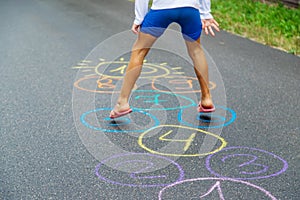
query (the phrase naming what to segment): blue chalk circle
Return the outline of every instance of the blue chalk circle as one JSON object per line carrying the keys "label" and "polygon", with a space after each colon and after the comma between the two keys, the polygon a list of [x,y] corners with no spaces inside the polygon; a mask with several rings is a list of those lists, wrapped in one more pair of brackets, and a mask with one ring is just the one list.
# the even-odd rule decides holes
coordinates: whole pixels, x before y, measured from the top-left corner
{"label": "blue chalk circle", "polygon": [[[236,119],[236,115],[235,111],[229,108],[222,106],[216,106],[216,109],[221,109],[225,110],[227,113],[231,113],[229,115],[227,114],[228,117],[223,116],[215,114],[216,113],[198,113],[197,117],[195,118],[198,120],[194,120],[191,124],[191,122],[187,122],[184,118],[183,120],[183,113],[184,109],[181,109],[178,113],[178,121],[182,124],[190,127],[199,128],[221,128],[229,125],[235,121]],[[208,123],[208,125],[198,125],[194,123],[200,123],[198,122]]]}
{"label": "blue chalk circle", "polygon": [[82,114],[80,118],[81,123],[85,126],[96,131],[108,132],[113,133],[130,133],[134,132],[136,133],[140,133],[144,132],[150,128],[160,125],[160,121],[153,115],[149,113],[142,110],[134,109],[133,107],[132,111],[134,111],[129,115],[133,115],[135,113],[139,113],[146,116],[143,118],[149,118],[151,119],[146,121],[152,121],[151,125],[149,127],[145,127],[144,125],[142,129],[136,128],[138,127],[134,125],[132,126],[129,125],[134,122],[132,122],[128,115],[113,120],[108,117],[101,118],[97,119],[97,124],[93,125],[91,124],[87,121],[87,117],[92,114],[96,116],[97,111],[98,112],[106,111],[110,111],[113,109],[111,108],[97,108],[99,109],[92,110]]}

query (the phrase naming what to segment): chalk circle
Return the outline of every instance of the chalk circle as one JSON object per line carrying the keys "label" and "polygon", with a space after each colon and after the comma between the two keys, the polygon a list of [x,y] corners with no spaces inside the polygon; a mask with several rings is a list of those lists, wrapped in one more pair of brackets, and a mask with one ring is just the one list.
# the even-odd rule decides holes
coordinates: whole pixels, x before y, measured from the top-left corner
{"label": "chalk circle", "polygon": [[[238,180],[242,180],[263,179],[272,177],[277,176],[281,174],[287,170],[288,166],[288,162],[276,155],[267,151],[255,148],[245,147],[227,147],[216,153],[208,156],[206,159],[206,166],[210,173],[218,177],[225,178],[233,178]],[[272,165],[269,164],[272,163]]]}
{"label": "chalk circle", "polygon": [[[133,111],[130,115],[140,114],[144,116],[145,121],[148,123],[148,128],[147,126],[143,126],[137,127],[137,123],[134,123],[131,118],[128,117],[130,116],[124,116],[120,118],[113,120],[107,117],[103,117],[98,119],[94,122],[91,118],[90,122],[87,118],[91,115],[91,117],[97,113],[99,112],[99,114],[103,116],[103,111],[106,112],[104,116],[108,116],[110,111],[113,109],[111,108],[100,108],[93,110],[83,113],[80,118],[82,124],[91,129],[98,131],[116,133],[130,133],[132,132],[137,133],[141,133],[154,126],[158,126],[160,123],[158,119],[153,115],[147,112],[140,110],[132,109]],[[130,126],[133,122],[135,126]],[[148,118],[149,120],[146,119]]]}
{"label": "chalk circle", "polygon": [[[166,66],[162,66],[158,64],[144,62],[143,65],[143,69],[139,78],[157,78],[166,76],[170,74],[170,68],[169,70]],[[107,61],[109,62],[103,61],[105,62],[99,62],[96,67],[96,73],[101,76],[105,76],[111,78],[119,79],[124,77],[124,73],[118,74],[120,73],[116,73],[119,75],[115,75],[112,73],[107,73],[101,72],[100,68],[105,68],[105,70],[109,70],[113,71],[118,67],[113,67],[115,66],[113,65],[119,65],[118,68],[119,67],[123,65],[125,68],[125,65],[128,66],[129,62],[130,61]]]}
{"label": "chalk circle", "polygon": [[[158,155],[166,156],[181,157],[191,157],[206,156],[217,152],[224,148],[227,144],[224,138],[223,138],[218,135],[199,129],[177,125],[160,125],[155,127],[154,127],[147,130],[139,136],[138,141],[139,146],[144,149],[150,153]],[[194,153],[184,153],[189,149],[183,150],[188,145],[192,145],[193,140],[187,140],[188,136],[190,136],[193,134],[204,134],[209,137],[213,138],[221,143],[221,145],[215,149],[208,152]],[[147,146],[144,141],[147,136],[147,141],[151,135],[151,139],[155,138],[155,144],[162,141],[161,137],[170,131],[175,130],[173,129],[177,129],[176,135],[163,137],[169,143],[158,150],[159,151]],[[181,137],[181,139],[176,139],[175,136]],[[205,147],[206,145],[205,143],[200,146]],[[213,147],[206,148],[203,149],[209,149]],[[181,135],[187,136],[184,138]]]}
{"label": "chalk circle", "polygon": [[[160,89],[159,86],[163,83],[164,86],[167,82],[170,89],[171,91],[176,94],[198,93],[202,92],[201,91],[199,87],[199,83],[197,78],[196,77],[182,76],[164,76],[166,77],[162,77],[154,78],[152,81],[152,86],[153,90],[156,90],[160,92],[170,92],[164,89]],[[209,84],[209,89],[212,90],[216,88],[216,84],[215,83],[210,81]],[[199,89],[194,89],[197,88]]]}
{"label": "chalk circle", "polygon": [[245,181],[228,178],[205,177],[201,178],[188,179],[177,182],[169,185],[160,190],[158,197],[159,200],[166,199],[178,200],[185,199],[222,199],[220,200],[229,199],[246,199],[244,200],[253,199],[266,199],[277,200],[270,192],[263,188],[253,184]]}
{"label": "chalk circle", "polygon": [[173,92],[160,92],[152,90],[134,90],[132,94],[132,98],[135,101],[134,108],[138,110],[143,110],[147,111],[152,110],[161,110],[166,111],[183,109],[194,106],[196,105],[194,101],[190,98],[182,95],[171,93]]}
{"label": "chalk circle", "polygon": [[[113,184],[132,187],[161,187],[169,185],[172,183],[177,182],[183,180],[184,176],[184,171],[180,165],[172,160],[168,158],[156,155],[141,153],[127,153],[125,154],[121,154],[115,155],[106,159],[102,161],[96,166],[95,171],[96,176],[101,180]],[[165,170],[160,167],[162,166],[166,166]],[[169,171],[171,170],[175,173],[170,174]]]}
{"label": "chalk circle", "polygon": [[229,125],[235,121],[236,119],[236,115],[235,111],[229,108],[223,106],[215,105],[216,109],[216,112],[210,113],[197,113],[196,120],[190,117],[190,116],[188,112],[190,111],[188,110],[181,109],[178,113],[178,121],[182,124],[191,127],[203,129],[206,128],[221,128]]}
{"label": "chalk circle", "polygon": [[[74,87],[81,90],[94,93],[109,94],[120,93],[120,90],[119,83],[121,79],[122,78],[106,77],[101,77],[97,75],[98,76],[85,76],[81,78],[74,82]],[[133,89],[134,91],[137,87],[137,86],[136,83]],[[101,87],[99,87],[99,84],[101,84]]]}

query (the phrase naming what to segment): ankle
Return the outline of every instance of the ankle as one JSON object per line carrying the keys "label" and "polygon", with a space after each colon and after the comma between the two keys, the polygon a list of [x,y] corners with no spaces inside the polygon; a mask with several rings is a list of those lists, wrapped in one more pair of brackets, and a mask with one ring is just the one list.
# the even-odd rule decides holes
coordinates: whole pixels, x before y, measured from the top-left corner
{"label": "ankle", "polygon": [[120,98],[117,100],[117,104],[121,106],[127,104],[128,104],[128,100],[124,98]]}
{"label": "ankle", "polygon": [[212,96],[211,96],[210,92],[206,92],[208,93],[202,93],[201,98],[201,100],[212,100]]}

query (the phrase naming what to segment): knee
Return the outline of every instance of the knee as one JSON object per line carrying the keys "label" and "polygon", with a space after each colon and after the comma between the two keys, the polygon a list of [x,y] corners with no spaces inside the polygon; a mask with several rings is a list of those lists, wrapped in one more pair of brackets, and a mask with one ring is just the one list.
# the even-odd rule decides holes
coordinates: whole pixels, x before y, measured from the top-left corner
{"label": "knee", "polygon": [[136,67],[140,67],[142,65],[143,61],[143,59],[136,57],[132,57],[131,62],[132,65]]}
{"label": "knee", "polygon": [[137,50],[134,50],[132,53],[131,58],[131,62],[136,65],[141,65],[143,62],[148,50],[146,49],[141,49]]}

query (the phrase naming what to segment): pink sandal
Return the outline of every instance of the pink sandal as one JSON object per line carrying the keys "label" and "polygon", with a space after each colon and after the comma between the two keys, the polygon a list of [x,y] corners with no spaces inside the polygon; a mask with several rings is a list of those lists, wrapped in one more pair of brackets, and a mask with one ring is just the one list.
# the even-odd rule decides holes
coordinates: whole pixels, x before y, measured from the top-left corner
{"label": "pink sandal", "polygon": [[198,112],[208,113],[216,111],[215,110],[215,106],[213,104],[213,107],[209,108],[204,108],[201,104],[201,102],[199,102],[198,106],[198,110],[197,108]]}
{"label": "pink sandal", "polygon": [[132,112],[132,109],[130,108],[124,111],[118,112],[117,112],[113,110],[114,114],[115,115],[110,115],[110,118],[113,119],[121,117],[128,114]]}

